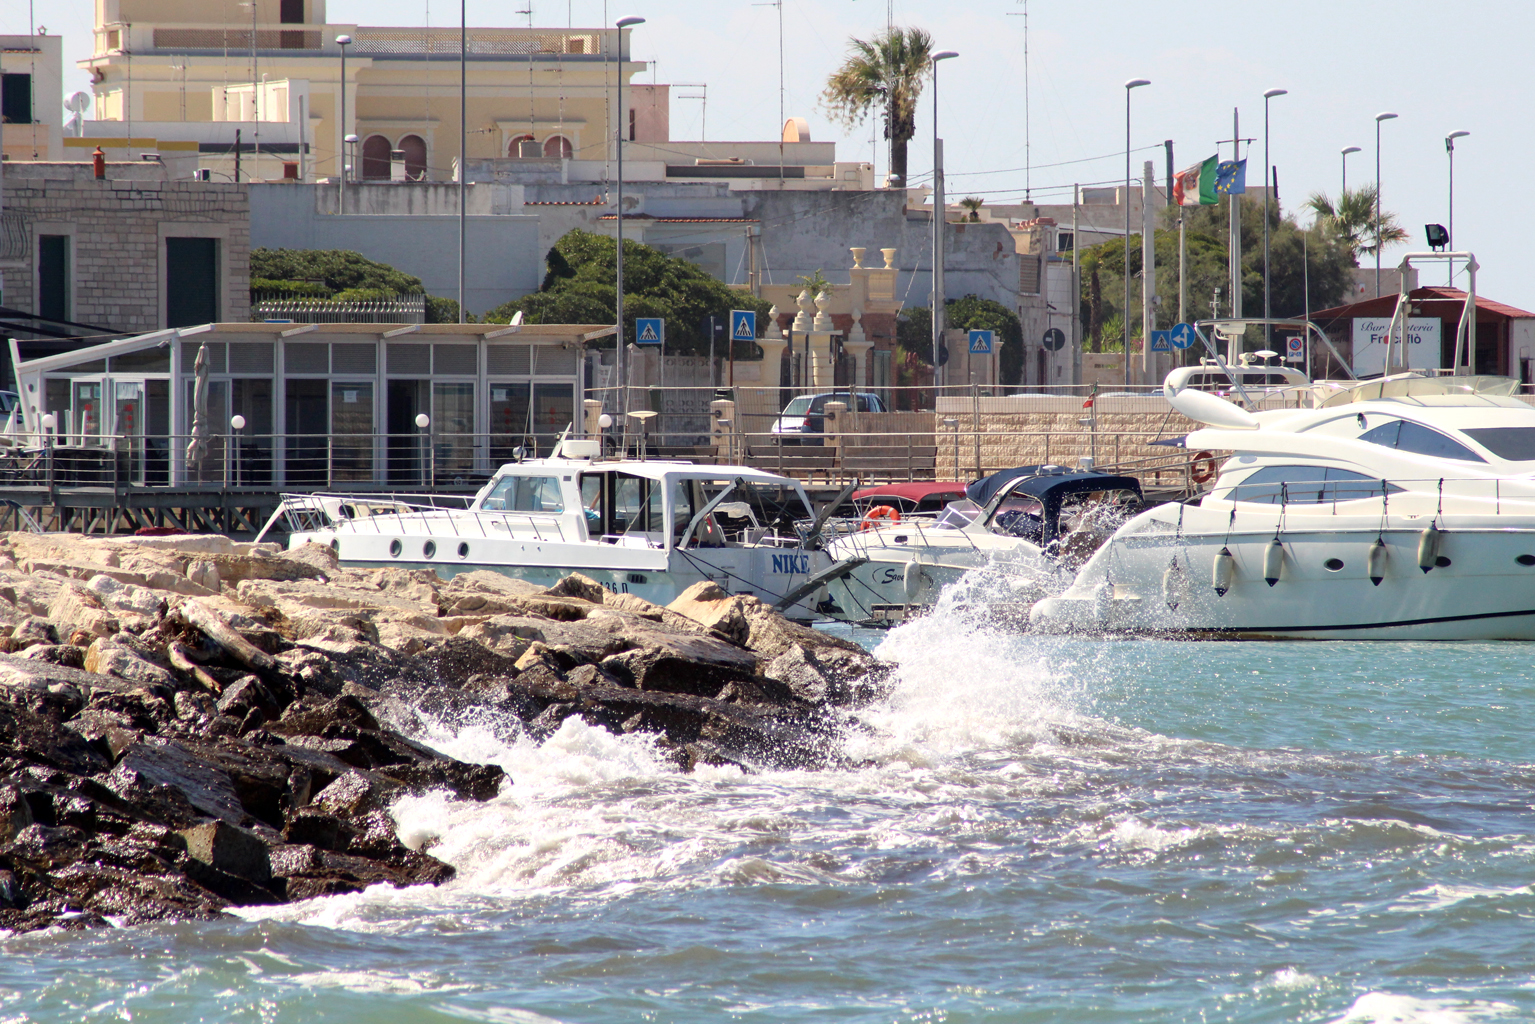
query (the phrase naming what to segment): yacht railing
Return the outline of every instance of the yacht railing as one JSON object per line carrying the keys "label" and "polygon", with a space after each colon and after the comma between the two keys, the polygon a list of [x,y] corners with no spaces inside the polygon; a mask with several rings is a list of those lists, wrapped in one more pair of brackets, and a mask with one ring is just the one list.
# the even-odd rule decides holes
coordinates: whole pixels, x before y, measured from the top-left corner
{"label": "yacht railing", "polygon": [[[397,532],[405,523],[413,523],[424,532],[456,538],[488,538],[495,536],[489,527],[499,523],[504,525],[508,536],[529,532],[514,530],[513,525],[530,528],[533,540],[569,542],[563,516],[559,513],[542,513],[508,510],[467,510],[472,499],[466,496],[384,495],[370,492],[356,493],[321,493],[283,494],[281,510],[291,534],[347,525],[354,532],[370,527],[379,535]],[[385,529],[384,520],[393,528]]]}

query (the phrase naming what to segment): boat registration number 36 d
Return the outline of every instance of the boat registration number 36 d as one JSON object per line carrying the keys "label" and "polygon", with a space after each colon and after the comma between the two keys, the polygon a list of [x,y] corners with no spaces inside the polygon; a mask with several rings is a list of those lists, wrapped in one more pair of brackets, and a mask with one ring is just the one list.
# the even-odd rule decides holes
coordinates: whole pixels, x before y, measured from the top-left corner
{"label": "boat registration number 36 d", "polygon": [[802,554],[775,554],[771,556],[773,572],[784,574],[808,574],[810,570],[810,556]]}

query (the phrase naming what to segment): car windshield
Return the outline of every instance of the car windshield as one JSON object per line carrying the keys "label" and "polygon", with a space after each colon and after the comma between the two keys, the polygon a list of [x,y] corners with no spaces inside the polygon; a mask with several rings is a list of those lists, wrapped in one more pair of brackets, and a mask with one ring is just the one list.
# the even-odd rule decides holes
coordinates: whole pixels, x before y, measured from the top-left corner
{"label": "car windshield", "polygon": [[794,399],[785,407],[782,414],[788,416],[803,415],[809,411],[813,398],[810,396],[802,396]]}

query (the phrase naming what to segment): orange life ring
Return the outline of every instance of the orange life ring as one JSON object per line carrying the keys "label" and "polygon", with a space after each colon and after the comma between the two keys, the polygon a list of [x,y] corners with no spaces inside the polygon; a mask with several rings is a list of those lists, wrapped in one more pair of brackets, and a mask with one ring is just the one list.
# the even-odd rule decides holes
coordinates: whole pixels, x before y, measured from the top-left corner
{"label": "orange life ring", "polygon": [[1217,462],[1213,453],[1209,451],[1200,451],[1192,457],[1190,468],[1190,476],[1193,481],[1199,483],[1204,483],[1214,478],[1216,474]]}
{"label": "orange life ring", "polygon": [[860,526],[861,531],[870,530],[899,522],[901,517],[897,509],[888,505],[879,505],[873,507],[866,513]]}

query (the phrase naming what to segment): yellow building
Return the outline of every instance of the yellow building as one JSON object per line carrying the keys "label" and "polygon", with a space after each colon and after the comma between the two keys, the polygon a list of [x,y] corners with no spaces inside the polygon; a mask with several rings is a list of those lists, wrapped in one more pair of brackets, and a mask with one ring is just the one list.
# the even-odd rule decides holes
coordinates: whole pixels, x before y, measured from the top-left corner
{"label": "yellow building", "polygon": [[[325,0],[254,0],[254,4],[200,0],[95,0],[94,53],[79,64],[92,74],[96,117],[71,147],[103,145],[114,159],[159,150],[163,139],[196,144],[201,166],[230,175],[238,151],[244,178],[314,180],[339,177],[344,163],[354,166],[353,177],[453,179],[460,140],[460,34],[458,28],[376,27],[326,23]],[[467,155],[470,160],[493,158],[608,160],[612,146],[609,127],[619,76],[631,76],[645,65],[628,59],[627,30],[470,28],[467,34]],[[628,138],[647,142],[649,97],[640,86],[625,92]],[[356,153],[341,154],[348,134],[357,135]]]}

